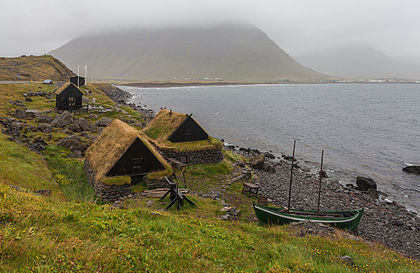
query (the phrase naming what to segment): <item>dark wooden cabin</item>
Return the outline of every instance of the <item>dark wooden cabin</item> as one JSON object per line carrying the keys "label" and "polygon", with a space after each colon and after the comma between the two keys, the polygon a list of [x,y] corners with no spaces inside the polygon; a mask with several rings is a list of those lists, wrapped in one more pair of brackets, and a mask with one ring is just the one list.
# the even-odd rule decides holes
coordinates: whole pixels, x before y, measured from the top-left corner
{"label": "dark wooden cabin", "polygon": [[103,131],[96,140],[89,148],[86,153],[86,160],[96,175],[98,181],[105,179],[106,177],[123,176],[128,176],[132,178],[141,177],[149,173],[161,171],[165,170],[169,168],[171,172],[170,166],[148,141],[145,136],[141,134],[138,130],[115,118]]}
{"label": "dark wooden cabin", "polygon": [[132,177],[141,176],[153,171],[165,170],[165,168],[161,162],[157,158],[141,140],[137,137],[131,144],[122,156],[108,172],[105,176],[128,176]]}
{"label": "dark wooden cabin", "polygon": [[166,158],[171,158],[186,164],[216,163],[223,160],[222,148],[223,144],[218,140],[210,136],[191,115],[174,112],[163,108],[148,125],[143,130],[149,141],[153,143]]}
{"label": "dark wooden cabin", "polygon": [[83,77],[74,76],[72,77],[68,80],[76,86],[84,86],[86,83],[85,78]]}
{"label": "dark wooden cabin", "polygon": [[176,128],[168,138],[169,141],[174,142],[185,142],[194,141],[207,140],[209,136],[208,135],[204,129],[192,118],[191,115],[186,114],[186,117],[182,123]]}
{"label": "dark wooden cabin", "polygon": [[83,94],[77,86],[70,82],[67,82],[55,91],[56,97],[56,108],[59,110],[71,110],[80,109],[82,106],[82,98]]}

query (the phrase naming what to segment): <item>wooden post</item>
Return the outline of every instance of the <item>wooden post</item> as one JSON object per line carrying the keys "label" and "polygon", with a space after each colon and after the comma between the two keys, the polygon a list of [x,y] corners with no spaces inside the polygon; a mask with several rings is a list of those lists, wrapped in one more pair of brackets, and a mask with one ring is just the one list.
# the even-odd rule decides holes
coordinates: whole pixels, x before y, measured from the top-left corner
{"label": "wooden post", "polygon": [[317,212],[321,211],[320,210],[320,207],[321,187],[323,172],[323,162],[324,150],[322,150],[321,157],[321,162],[319,176],[319,182],[318,197],[318,201]]}
{"label": "wooden post", "polygon": [[296,140],[294,140],[293,152],[292,156],[291,171],[290,178],[289,191],[288,202],[287,211],[291,210],[290,209],[291,195],[292,184],[293,174],[294,163],[295,155]]}
{"label": "wooden post", "polygon": [[187,189],[187,186],[185,174],[186,170],[186,166],[185,165],[182,169],[182,173],[184,185]]}

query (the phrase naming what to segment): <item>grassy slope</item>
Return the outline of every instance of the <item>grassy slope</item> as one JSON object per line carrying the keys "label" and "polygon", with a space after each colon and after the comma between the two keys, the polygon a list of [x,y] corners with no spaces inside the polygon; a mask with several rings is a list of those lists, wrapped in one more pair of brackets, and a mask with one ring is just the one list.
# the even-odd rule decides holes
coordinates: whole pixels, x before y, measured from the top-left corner
{"label": "grassy slope", "polygon": [[16,74],[20,74],[21,78],[18,80],[28,80],[41,81],[47,79],[51,79],[57,81],[67,81],[69,77],[74,76],[74,73],[70,70],[61,62],[50,55],[43,55],[41,56],[30,56],[11,58],[0,58],[0,81],[10,81],[17,80]]}
{"label": "grassy slope", "polygon": [[[336,237],[326,238],[316,236],[296,237],[294,231],[286,227],[266,227],[250,223],[221,221],[215,217],[220,207],[220,202],[191,196],[198,207],[185,206],[185,210],[164,212],[157,211],[169,202],[156,200],[150,208],[145,205],[145,200],[127,202],[126,209],[111,209],[109,204],[94,204],[94,196],[86,182],[80,160],[66,158],[67,151],[50,146],[43,156],[7,140],[5,136],[0,133],[0,271],[5,272],[71,272],[145,272],[203,272],[257,272],[336,272],[354,272],[356,268],[347,266],[338,260],[338,255],[349,255],[354,259],[358,271],[377,272],[419,272],[420,264],[404,257],[380,245],[357,240]],[[213,183],[216,179],[229,173],[231,166],[228,160],[216,165],[198,165],[188,171],[197,181],[201,178],[207,178],[209,183]],[[33,195],[32,191],[47,188],[54,192],[50,198]],[[21,191],[8,187],[19,184]],[[11,92],[10,96],[20,98],[20,94]],[[226,155],[227,159],[236,160],[233,155]],[[198,182],[191,183],[191,187],[199,187]]]}

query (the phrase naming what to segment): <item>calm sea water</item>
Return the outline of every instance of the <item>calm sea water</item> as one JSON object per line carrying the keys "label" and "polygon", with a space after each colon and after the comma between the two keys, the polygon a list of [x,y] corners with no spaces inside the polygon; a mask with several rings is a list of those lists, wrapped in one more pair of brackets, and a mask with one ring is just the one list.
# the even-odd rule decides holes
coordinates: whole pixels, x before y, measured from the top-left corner
{"label": "calm sea water", "polygon": [[288,85],[279,85],[156,88],[120,87],[134,94],[133,101],[155,110],[166,107],[178,112],[191,113],[204,127],[213,136],[234,144],[273,152],[291,154],[293,139],[297,139],[297,157],[316,170],[322,148],[325,150],[325,163],[330,174],[344,184],[354,183],[357,175],[372,177],[378,184],[379,190],[387,194],[389,199],[397,201],[416,211],[420,211],[420,176],[403,173],[401,169],[408,164],[420,164],[420,85],[412,84],[314,84]]}

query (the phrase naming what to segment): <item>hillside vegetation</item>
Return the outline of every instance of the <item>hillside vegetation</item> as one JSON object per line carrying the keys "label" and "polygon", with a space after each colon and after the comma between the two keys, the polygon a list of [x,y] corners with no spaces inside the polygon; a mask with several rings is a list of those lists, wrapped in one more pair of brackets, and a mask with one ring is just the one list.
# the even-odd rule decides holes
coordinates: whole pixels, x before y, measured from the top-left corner
{"label": "hillside vegetation", "polygon": [[299,64],[258,28],[247,26],[239,26],[222,25],[211,27],[177,27],[141,29],[100,34],[77,38],[49,53],[61,60],[69,67],[73,69],[79,64],[88,64],[91,76],[96,79],[111,79],[143,81],[157,81],[161,80],[182,81],[241,81],[245,82],[266,81],[285,81],[289,80],[310,81],[326,77]]}
{"label": "hillside vegetation", "polygon": [[[181,211],[172,210],[164,211],[160,210],[168,204],[168,200],[148,199],[126,200],[119,206],[100,202],[89,187],[83,169],[83,158],[69,158],[70,150],[56,146],[58,139],[66,136],[54,129],[46,149],[41,152],[33,152],[21,144],[8,140],[9,136],[0,133],[0,272],[355,272],[420,272],[420,264],[379,244],[367,242],[339,230],[329,236],[301,235],[297,226],[266,226],[246,221],[224,221],[217,218],[222,205],[220,201],[189,194],[197,206],[185,205]],[[188,173],[188,185],[196,191],[219,183],[219,179],[228,177],[235,168],[233,163],[241,158],[225,151],[225,160],[221,163],[190,166]],[[0,84],[0,117],[9,117],[19,107],[9,102],[24,99],[23,93],[46,88],[47,92],[53,92],[53,88],[32,83],[28,84]],[[107,116],[141,121],[141,117],[132,118],[133,113],[126,107],[124,112],[115,110],[119,106],[112,102],[97,88],[88,85],[89,98],[95,97],[97,105],[114,110],[103,113],[92,111],[98,117],[90,117],[85,113],[78,113],[74,116],[97,119]],[[43,97],[37,97],[24,104],[30,109],[38,109],[49,115],[57,115],[47,111],[54,106],[54,101]],[[352,257],[354,265],[347,264],[339,258],[346,255]],[[50,189],[53,193],[48,197],[36,193],[42,189]],[[232,196],[241,194],[237,184],[229,190]],[[37,132],[27,137],[46,136]],[[27,123],[36,125],[37,121],[29,119]],[[147,201],[153,201],[153,205],[147,205]],[[136,189],[142,191],[140,184]]]}
{"label": "hillside vegetation", "polygon": [[67,81],[70,77],[75,75],[72,71],[67,68],[64,64],[50,55],[43,55],[41,56],[26,56],[10,58],[6,58],[4,57],[0,58],[0,81],[13,81],[17,80],[34,81],[42,81],[46,79],[51,79],[55,81]]}

